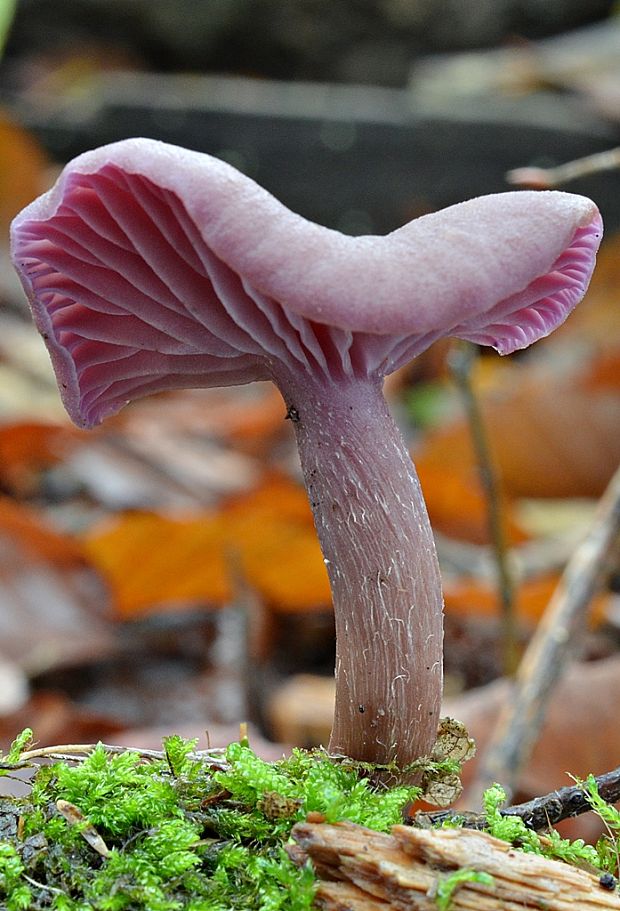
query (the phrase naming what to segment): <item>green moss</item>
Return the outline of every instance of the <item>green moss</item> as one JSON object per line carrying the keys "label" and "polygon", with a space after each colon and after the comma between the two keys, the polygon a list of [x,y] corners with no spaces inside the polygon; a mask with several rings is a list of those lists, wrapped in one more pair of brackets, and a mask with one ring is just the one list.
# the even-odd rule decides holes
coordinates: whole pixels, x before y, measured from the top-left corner
{"label": "green moss", "polygon": [[0,895],[4,894],[7,898],[6,907],[8,911],[18,911],[29,908],[31,900],[31,891],[28,885],[22,878],[25,871],[25,867],[17,850],[13,845],[5,842],[0,842]]}
{"label": "green moss", "polygon": [[[33,733],[30,728],[25,728],[18,736],[11,745],[10,749],[7,755],[3,758],[7,765],[18,762],[22,754],[32,742]],[[0,775],[7,775],[9,770],[5,769],[0,769]]]}
{"label": "green moss", "polygon": [[304,819],[308,812],[316,811],[322,814],[329,823],[346,819],[379,831],[388,831],[391,826],[402,821],[402,810],[405,804],[420,794],[419,789],[403,787],[376,789],[367,777],[360,777],[360,765],[353,763],[336,763],[323,752],[294,750],[291,757],[279,763],[271,764],[260,759],[247,747],[233,742],[227,749],[226,757],[230,765],[230,771],[215,773],[214,778],[220,786],[230,793],[231,799],[246,806],[259,825],[266,819],[278,837],[293,821]]}
{"label": "green moss", "polygon": [[[484,793],[483,802],[487,825],[487,832],[518,847],[525,852],[540,854],[549,858],[561,860],[573,865],[588,868],[601,873],[609,871],[609,867],[603,862],[603,858],[596,848],[580,839],[572,841],[561,837],[557,830],[550,828],[542,835],[528,828],[519,816],[501,816],[500,809],[506,798],[503,788],[496,783]],[[617,812],[599,798],[602,807]],[[596,784],[592,778],[593,787],[596,793]]]}
{"label": "green moss", "polygon": [[[284,849],[293,825],[314,810],[330,821],[349,820],[383,831],[401,820],[403,806],[420,792],[412,788],[377,789],[354,763],[336,763],[323,752],[294,751],[291,757],[276,763],[265,763],[244,743],[231,744],[223,755],[195,753],[196,743],[173,736],[165,740],[163,754],[147,760],[137,752],[110,753],[100,744],[80,762],[57,761],[36,771],[28,798],[13,805],[21,820],[18,836],[0,842],[0,905],[8,911],[51,909],[58,911],[178,911],[281,911],[305,911],[312,905],[315,879],[312,868],[294,866]],[[17,764],[32,736],[25,732],[2,760],[5,767]]]}
{"label": "green moss", "polygon": [[606,873],[610,873],[618,879],[620,875],[620,811],[617,807],[606,802],[599,794],[597,784],[593,775],[589,775],[585,781],[579,783],[584,786],[589,804],[602,821],[606,830],[596,844],[596,849],[601,869]]}
{"label": "green moss", "polygon": [[[275,763],[264,762],[244,742],[232,744],[224,752],[196,753],[196,743],[173,736],[165,739],[163,753],[146,757],[134,751],[113,752],[100,744],[81,760],[56,761],[36,769],[28,798],[4,800],[0,809],[0,908],[10,911],[275,911],[310,911],[316,886],[313,868],[294,866],[285,849],[293,824],[313,811],[329,822],[348,820],[384,833],[401,820],[403,806],[418,796],[420,789],[373,784],[374,768],[345,759],[337,761],[322,751],[295,750],[290,757]],[[580,841],[570,842],[553,830],[542,836],[528,829],[520,818],[502,816],[503,790],[497,785],[485,792],[484,802],[488,831],[522,849],[617,875],[620,813],[599,797],[593,777],[585,783],[593,807],[605,822],[608,833],[595,848]],[[444,791],[451,789],[458,764],[443,754],[417,764],[425,785],[436,783]],[[456,887],[481,875],[476,870],[456,871],[438,882],[437,907],[447,909]],[[0,771],[8,772],[27,763],[32,734],[25,731],[0,761]]]}
{"label": "green moss", "polygon": [[458,888],[465,883],[472,882],[480,883],[491,886],[494,882],[493,878],[490,874],[467,868],[462,868],[440,877],[438,881],[435,899],[438,911],[448,911],[454,894]]}

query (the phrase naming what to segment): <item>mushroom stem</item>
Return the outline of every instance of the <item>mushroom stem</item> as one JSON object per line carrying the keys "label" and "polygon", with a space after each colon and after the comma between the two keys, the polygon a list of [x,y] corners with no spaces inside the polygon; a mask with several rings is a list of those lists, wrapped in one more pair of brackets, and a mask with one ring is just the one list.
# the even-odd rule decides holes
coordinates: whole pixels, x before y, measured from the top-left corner
{"label": "mushroom stem", "polygon": [[304,478],[332,589],[337,638],[335,715],[329,751],[372,763],[395,763],[400,767],[430,753],[435,740],[442,692],[442,596],[439,570],[431,527],[416,472],[382,394],[382,381],[379,377],[320,381],[308,375],[298,378],[276,377],[295,428]]}

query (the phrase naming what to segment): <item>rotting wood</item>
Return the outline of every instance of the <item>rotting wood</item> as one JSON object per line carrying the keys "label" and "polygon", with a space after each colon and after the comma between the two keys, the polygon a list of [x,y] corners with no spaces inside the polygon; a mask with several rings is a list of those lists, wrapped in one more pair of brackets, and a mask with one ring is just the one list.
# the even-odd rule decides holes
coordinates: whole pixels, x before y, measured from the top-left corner
{"label": "rotting wood", "polygon": [[435,896],[440,879],[463,867],[493,876],[493,885],[464,881],[452,894],[450,911],[521,911],[525,908],[549,911],[601,911],[605,909],[620,909],[620,896],[603,888],[597,875],[561,862],[522,852],[488,834],[466,829],[427,830],[395,825],[390,835],[378,833],[350,823],[298,823],[291,833],[297,844],[289,851],[295,862],[312,861],[319,877],[316,906],[327,911],[437,911]]}

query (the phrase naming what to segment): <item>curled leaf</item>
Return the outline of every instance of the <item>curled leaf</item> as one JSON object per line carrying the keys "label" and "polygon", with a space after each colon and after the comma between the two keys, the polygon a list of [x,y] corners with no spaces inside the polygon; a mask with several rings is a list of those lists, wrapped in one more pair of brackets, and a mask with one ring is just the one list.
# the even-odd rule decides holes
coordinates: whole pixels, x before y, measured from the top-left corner
{"label": "curled leaf", "polygon": [[70,825],[74,825],[79,827],[79,832],[86,842],[99,854],[103,857],[109,857],[110,851],[103,839],[77,806],[63,799],[56,800],[56,807],[58,811]]}
{"label": "curled leaf", "polygon": [[462,763],[470,759],[475,755],[476,747],[474,739],[470,737],[464,724],[458,720],[448,717],[440,719],[437,739],[432,752],[431,759],[438,762],[445,760],[449,760]]}

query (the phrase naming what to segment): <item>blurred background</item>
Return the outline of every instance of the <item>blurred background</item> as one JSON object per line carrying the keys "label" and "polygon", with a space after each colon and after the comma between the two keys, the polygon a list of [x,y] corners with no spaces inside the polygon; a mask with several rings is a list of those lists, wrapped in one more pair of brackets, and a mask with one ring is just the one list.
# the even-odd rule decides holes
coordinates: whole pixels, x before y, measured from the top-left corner
{"label": "blurred background", "polygon": [[[237,736],[239,721],[250,721],[252,744],[273,757],[287,746],[326,743],[332,720],[334,637],[329,588],[299,473],[291,428],[278,395],[270,386],[175,393],[138,403],[93,433],[77,432],[64,417],[44,348],[29,321],[26,303],[7,259],[7,224],[20,208],[49,186],[65,161],[88,148],[136,134],[161,139],[223,157],[310,219],[352,234],[384,233],[419,215],[475,195],[509,189],[505,172],[525,165],[549,168],[620,144],[620,12],[609,0],[150,0],[21,0],[0,5],[6,28],[0,80],[0,739],[4,745],[27,724],[42,743],[104,740],[157,748],[163,733],[179,732],[215,746]],[[516,649],[523,650],[620,459],[620,173],[609,170],[582,175],[565,188],[591,196],[603,212],[607,232],[597,274],[586,300],[562,329],[524,356],[502,359],[485,353],[473,365],[471,384],[483,413],[502,496],[502,519],[515,586]],[[437,538],[446,591],[446,690],[450,708],[482,743],[488,737],[505,689],[499,601],[485,496],[463,406],[449,369],[449,343],[441,343],[389,381],[390,402],[415,456]],[[568,784],[566,773],[602,772],[618,765],[620,734],[613,720],[620,683],[620,561],[610,559],[575,652],[582,663],[567,671],[550,709],[542,739],[520,783],[523,797]]]}

